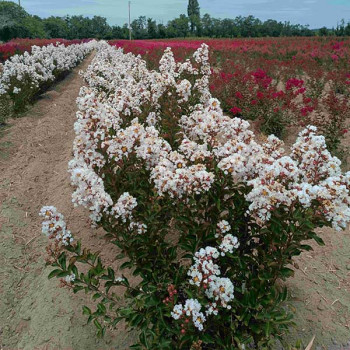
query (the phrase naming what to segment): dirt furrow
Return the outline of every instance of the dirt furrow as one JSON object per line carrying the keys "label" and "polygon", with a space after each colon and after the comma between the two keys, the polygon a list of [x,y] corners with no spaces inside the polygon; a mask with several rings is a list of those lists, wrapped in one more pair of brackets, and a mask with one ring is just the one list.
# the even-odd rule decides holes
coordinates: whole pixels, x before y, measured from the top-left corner
{"label": "dirt furrow", "polygon": [[98,233],[92,231],[86,221],[87,213],[80,208],[74,209],[71,200],[71,190],[67,168],[67,164],[71,156],[74,135],[73,126],[76,110],[76,99],[83,82],[77,71],[87,67],[92,58],[91,55],[61,82],[45,93],[35,105],[31,107],[24,117],[12,120],[0,140],[0,192],[1,208],[0,223],[1,227],[0,246],[0,349],[108,349],[113,348],[128,349],[127,332],[117,335],[117,340],[108,336],[102,341],[96,341],[94,325],[85,325],[86,319],[81,314],[81,308],[88,298],[72,295],[67,290],[58,288],[58,281],[46,279],[50,268],[44,268],[46,239],[40,233],[40,221],[38,213],[42,205],[54,205],[64,214],[72,232],[80,236],[89,236],[89,242],[98,248],[104,244]]}

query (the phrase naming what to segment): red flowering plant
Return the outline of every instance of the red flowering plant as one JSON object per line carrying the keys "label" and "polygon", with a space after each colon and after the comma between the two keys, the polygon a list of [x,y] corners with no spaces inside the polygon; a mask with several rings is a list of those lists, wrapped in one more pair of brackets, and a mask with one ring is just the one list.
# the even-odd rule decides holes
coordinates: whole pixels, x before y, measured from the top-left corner
{"label": "red flowering plant", "polygon": [[335,70],[337,71],[330,72],[328,73],[327,78],[329,85],[329,89],[333,91],[334,93],[345,96],[349,99],[350,93],[350,72],[347,70]]}
{"label": "red flowering plant", "polygon": [[308,76],[306,79],[307,93],[307,95],[311,98],[316,99],[320,98],[325,90],[326,85],[327,81],[327,76],[325,72],[321,69],[316,69],[314,70],[310,70],[307,72]]}
{"label": "red flowering plant", "polygon": [[318,108],[311,115],[305,114],[304,122],[311,122],[316,125],[325,137],[328,149],[334,154],[345,161],[346,150],[342,145],[342,141],[347,133],[349,127],[348,118],[350,114],[350,106],[348,100],[345,96],[338,95],[331,91],[325,95],[320,99]]}
{"label": "red flowering plant", "polygon": [[234,73],[228,74],[223,72],[217,73],[213,73],[210,87],[213,95],[220,99],[224,110],[229,112],[234,116],[242,117],[248,120],[260,120],[261,131],[267,134],[273,133],[277,136],[282,136],[286,126],[289,124],[289,109],[292,105],[292,101],[300,94],[304,93],[301,87],[296,91],[292,90],[291,82],[288,83],[286,91],[277,89],[276,82],[261,69],[246,74],[243,69],[237,69]]}

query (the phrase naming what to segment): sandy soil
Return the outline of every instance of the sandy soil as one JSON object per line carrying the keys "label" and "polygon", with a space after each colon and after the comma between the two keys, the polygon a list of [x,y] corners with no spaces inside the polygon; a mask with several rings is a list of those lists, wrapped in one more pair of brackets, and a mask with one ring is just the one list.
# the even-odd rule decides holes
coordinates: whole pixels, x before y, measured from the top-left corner
{"label": "sandy soil", "polygon": [[[100,231],[93,231],[86,222],[87,214],[82,208],[73,209],[67,166],[69,160],[74,136],[73,127],[76,109],[75,100],[83,83],[77,70],[86,68],[90,61],[90,57],[64,80],[49,91],[29,110],[23,118],[12,120],[0,139],[0,227],[0,349],[72,349],[76,350],[103,349],[128,349],[134,336],[119,328],[113,335],[108,334],[104,340],[96,341],[94,325],[85,325],[85,316],[80,315],[82,306],[90,301],[88,296],[70,294],[67,290],[59,288],[57,280],[47,280],[49,269],[44,267],[46,239],[40,235],[40,221],[38,213],[42,205],[54,205],[64,214],[72,232],[94,248],[101,251],[106,245]],[[306,346],[314,335],[316,336],[314,349],[350,349],[350,263],[350,231],[336,233],[328,229],[322,232],[327,247],[315,247],[315,251],[303,255],[298,261],[295,278],[288,280],[291,296],[287,305],[295,311],[296,328],[285,338],[286,348],[295,344],[300,339]],[[108,245],[107,262],[113,262],[114,253]]]}
{"label": "sandy soil", "polygon": [[95,341],[95,329],[93,325],[85,325],[85,316],[81,316],[83,305],[90,300],[83,295],[76,296],[64,289],[58,288],[58,280],[47,280],[49,269],[44,267],[46,239],[40,233],[40,221],[38,213],[42,205],[55,205],[64,215],[72,231],[77,236],[87,238],[85,242],[98,250],[105,244],[100,233],[92,231],[86,221],[87,213],[79,208],[74,210],[71,200],[71,190],[67,168],[67,163],[71,157],[72,142],[74,137],[73,124],[75,119],[76,105],[75,101],[83,82],[77,70],[86,68],[91,60],[91,56],[64,80],[49,91],[21,118],[12,120],[11,127],[4,131],[0,143],[0,194],[1,206],[0,223],[1,227],[0,242],[0,301],[0,349],[128,349],[129,345],[128,333],[122,329],[115,334],[115,338],[109,335],[102,341]]}

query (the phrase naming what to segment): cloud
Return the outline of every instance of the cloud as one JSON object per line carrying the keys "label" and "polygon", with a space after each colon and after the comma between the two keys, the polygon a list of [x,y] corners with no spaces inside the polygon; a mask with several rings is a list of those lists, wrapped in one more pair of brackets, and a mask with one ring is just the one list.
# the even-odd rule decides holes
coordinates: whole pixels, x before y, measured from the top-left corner
{"label": "cloud", "polygon": [[350,8],[350,1],[348,0],[328,0],[328,3],[332,5],[334,5],[349,6]]}

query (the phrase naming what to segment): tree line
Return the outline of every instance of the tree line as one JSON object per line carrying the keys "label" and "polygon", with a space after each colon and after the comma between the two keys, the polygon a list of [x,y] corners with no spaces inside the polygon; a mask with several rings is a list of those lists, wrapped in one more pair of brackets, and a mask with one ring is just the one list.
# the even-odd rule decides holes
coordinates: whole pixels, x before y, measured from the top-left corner
{"label": "tree line", "polygon": [[[207,14],[200,16],[200,8],[197,0],[189,0],[187,11],[187,15],[183,14],[165,24],[157,23],[154,19],[141,16],[131,22],[132,39],[153,39],[199,37],[225,38],[242,37],[268,37],[291,36],[309,36],[316,35],[325,36],[330,35],[343,36],[350,35],[350,22],[341,21],[336,28],[329,29],[325,27],[318,29],[311,29],[307,26],[288,22],[282,22],[270,19],[263,21],[253,16],[238,16],[233,19],[228,18],[222,19],[215,18]],[[53,38],[76,39],[92,38],[103,39],[129,39],[129,24],[110,26],[105,17],[95,16],[91,18],[82,16],[49,17],[43,19],[38,16],[28,14],[22,7],[11,1],[1,1],[0,6],[0,41],[7,41],[13,38]]]}

